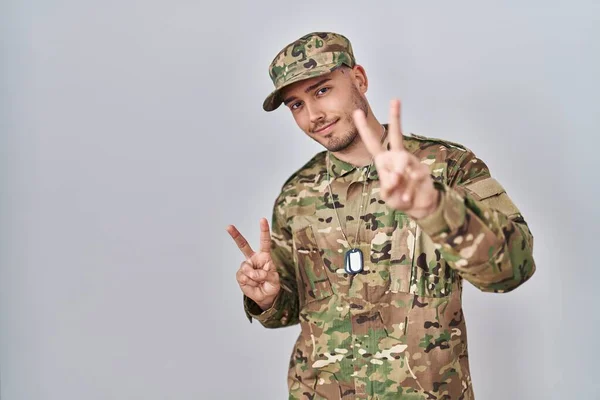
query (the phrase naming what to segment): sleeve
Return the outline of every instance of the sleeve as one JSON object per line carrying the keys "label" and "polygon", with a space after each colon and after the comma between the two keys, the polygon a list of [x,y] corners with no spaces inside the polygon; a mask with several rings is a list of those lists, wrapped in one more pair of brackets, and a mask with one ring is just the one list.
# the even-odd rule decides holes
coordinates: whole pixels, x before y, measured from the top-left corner
{"label": "sleeve", "polygon": [[502,186],[492,177],[486,164],[471,152],[462,150],[456,162],[449,162],[448,178],[447,182],[435,182],[435,186],[440,192],[440,204],[434,213],[416,222],[429,235],[442,255],[451,267],[458,271],[459,275],[481,290],[487,292],[508,292],[518,287],[530,278],[536,269],[533,257],[533,236],[521,213],[511,200]]}
{"label": "sleeve", "polygon": [[244,295],[243,300],[245,313],[251,323],[253,318],[259,321],[265,328],[277,328],[299,324],[299,302],[294,260],[293,253],[293,240],[291,231],[287,225],[287,220],[284,206],[285,200],[283,192],[276,201],[274,206],[271,227],[271,256],[280,278],[281,289],[272,306],[268,309],[263,311],[252,299]]}

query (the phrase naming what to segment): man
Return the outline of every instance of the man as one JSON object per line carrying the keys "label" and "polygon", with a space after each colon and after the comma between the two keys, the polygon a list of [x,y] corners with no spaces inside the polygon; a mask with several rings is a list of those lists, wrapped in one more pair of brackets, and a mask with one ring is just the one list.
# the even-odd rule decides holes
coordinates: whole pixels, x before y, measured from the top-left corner
{"label": "man", "polygon": [[523,217],[499,183],[491,176],[486,164],[465,147],[444,140],[401,134],[399,101],[391,101],[388,125],[379,124],[366,99],[368,80],[364,68],[356,64],[350,42],[342,34],[313,32],[286,46],[273,60],[269,71],[275,87],[262,106],[270,112],[283,103],[289,108],[297,124],[309,137],[326,147],[286,181],[274,205],[271,233],[267,219],[260,220],[260,249],[256,253],[233,225],[227,228],[246,258],[237,272],[237,280],[244,295],[245,314],[270,329],[300,324],[301,331],[291,356],[288,377],[289,399],[474,399],[468,361],[466,324],[460,299],[464,279],[483,291],[501,293],[511,291],[529,279],[536,269],[532,255],[533,238]]}

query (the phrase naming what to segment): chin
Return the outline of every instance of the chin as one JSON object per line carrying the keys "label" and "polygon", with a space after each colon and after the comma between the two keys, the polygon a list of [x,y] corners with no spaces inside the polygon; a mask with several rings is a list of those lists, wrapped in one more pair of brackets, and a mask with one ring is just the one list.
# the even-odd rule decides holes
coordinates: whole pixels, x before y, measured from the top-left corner
{"label": "chin", "polygon": [[336,142],[332,143],[326,143],[328,144],[323,146],[328,150],[332,152],[339,152],[345,150],[350,147],[352,143],[343,143]]}
{"label": "chin", "polygon": [[325,147],[332,152],[337,152],[345,150],[352,146],[354,143],[357,135],[347,135],[340,137],[336,137],[332,134],[329,139],[324,143],[320,143]]}

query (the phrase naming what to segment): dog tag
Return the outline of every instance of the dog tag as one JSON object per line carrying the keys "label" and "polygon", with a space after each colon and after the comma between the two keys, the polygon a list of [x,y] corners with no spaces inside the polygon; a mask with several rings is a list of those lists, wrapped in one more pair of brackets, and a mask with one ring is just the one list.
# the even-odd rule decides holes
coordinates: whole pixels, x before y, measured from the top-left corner
{"label": "dog tag", "polygon": [[345,271],[349,274],[355,274],[363,271],[363,252],[359,249],[355,248],[347,251],[345,255]]}

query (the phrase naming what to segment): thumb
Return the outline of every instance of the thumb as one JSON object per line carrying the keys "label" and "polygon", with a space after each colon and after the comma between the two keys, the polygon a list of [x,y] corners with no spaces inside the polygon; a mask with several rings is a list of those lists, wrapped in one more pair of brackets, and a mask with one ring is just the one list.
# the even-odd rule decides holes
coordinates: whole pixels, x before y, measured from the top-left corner
{"label": "thumb", "polygon": [[280,283],[279,274],[275,271],[268,271],[265,278],[265,282],[270,284],[274,286],[278,286]]}

